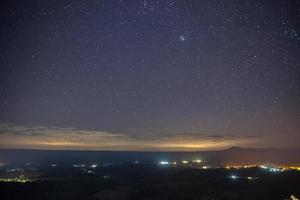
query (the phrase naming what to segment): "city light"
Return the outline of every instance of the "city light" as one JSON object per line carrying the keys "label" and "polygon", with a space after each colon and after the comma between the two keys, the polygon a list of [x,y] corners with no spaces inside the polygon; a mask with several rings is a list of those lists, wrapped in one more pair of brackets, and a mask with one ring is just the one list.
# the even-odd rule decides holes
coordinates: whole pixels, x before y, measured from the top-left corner
{"label": "city light", "polygon": [[233,179],[237,179],[239,177],[235,175],[231,175],[230,178]]}
{"label": "city light", "polygon": [[190,162],[186,160],[184,160],[180,161],[184,164],[188,164]]}
{"label": "city light", "polygon": [[93,164],[89,167],[94,168],[98,167],[98,164]]}
{"label": "city light", "polygon": [[290,198],[292,200],[298,200],[300,199],[295,196],[295,195],[291,195]]}
{"label": "city light", "polygon": [[10,182],[21,183],[32,182],[35,180],[33,179],[25,178],[24,175],[20,175],[19,177],[11,178],[0,178],[0,182]]}
{"label": "city light", "polygon": [[255,180],[259,178],[257,177],[256,177],[248,176],[247,179],[250,180]]}
{"label": "city light", "polygon": [[281,172],[286,170],[286,169],[274,167],[270,167],[265,165],[261,165],[260,168],[264,169],[271,172]]}
{"label": "city light", "polygon": [[194,160],[191,162],[196,163],[201,163],[203,161],[199,159],[195,159],[197,160]]}
{"label": "city light", "polygon": [[167,161],[160,161],[159,164],[162,165],[168,165],[171,164]]}
{"label": "city light", "polygon": [[81,168],[85,167],[85,164],[79,164],[81,165],[76,164],[72,165],[72,166],[76,168]]}
{"label": "city light", "polygon": [[268,168],[264,165],[260,165],[260,168],[265,169],[266,169]]}
{"label": "city light", "polygon": [[293,166],[289,168],[295,170],[300,171],[300,167],[296,167]]}
{"label": "city light", "polygon": [[274,172],[279,172],[281,170],[277,168],[269,168],[269,171]]}
{"label": "city light", "polygon": [[15,168],[11,169],[7,169],[6,172],[24,172],[24,170],[20,168]]}
{"label": "city light", "polygon": [[228,169],[243,169],[252,168],[259,167],[256,165],[226,165],[225,168]]}

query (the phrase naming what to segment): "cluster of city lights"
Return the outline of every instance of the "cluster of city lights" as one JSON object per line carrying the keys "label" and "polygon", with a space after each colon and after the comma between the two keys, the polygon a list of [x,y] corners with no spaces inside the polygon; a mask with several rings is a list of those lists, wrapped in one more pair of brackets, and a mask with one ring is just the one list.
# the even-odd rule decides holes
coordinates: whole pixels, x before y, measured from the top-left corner
{"label": "cluster of city lights", "polygon": [[240,177],[236,175],[230,175],[229,178],[234,180],[237,179],[243,179],[254,180],[259,178],[257,177],[248,176],[246,177]]}
{"label": "cluster of city lights", "polygon": [[191,164],[201,164],[202,162],[202,160],[197,159],[195,160],[190,161],[186,160],[176,161],[169,162],[171,161],[159,161],[159,164],[162,165],[176,165],[180,163],[184,165]]}
{"label": "cluster of city lights", "polygon": [[255,168],[259,168],[272,172],[281,172],[289,170],[293,170],[300,171],[300,167],[298,166],[277,166],[271,165],[273,166],[265,165],[226,165],[228,166],[224,166],[224,168],[229,169],[238,169],[236,170],[240,169]]}
{"label": "cluster of city lights", "polygon": [[289,169],[282,168],[274,167],[263,165],[261,165],[260,168],[261,168],[268,171],[273,172],[282,172],[287,170]]}
{"label": "cluster of city lights", "polygon": [[293,170],[300,171],[300,166],[289,166],[287,167],[282,167],[282,169],[287,170]]}
{"label": "cluster of city lights", "polygon": [[295,195],[291,195],[290,198],[292,200],[298,200],[300,199],[295,196]]}
{"label": "cluster of city lights", "polygon": [[32,182],[35,180],[33,179],[25,178],[22,174],[21,176],[13,178],[0,178],[0,182],[7,182],[22,183]]}
{"label": "cluster of city lights", "polygon": [[20,168],[14,168],[10,169],[6,169],[6,172],[24,172],[24,170]]}
{"label": "cluster of city lights", "polygon": [[[99,164],[95,163],[90,164],[86,164],[82,163],[84,164],[73,164],[72,166],[75,168],[91,168],[104,167],[108,167],[115,164],[116,163],[103,163]],[[138,164],[137,160],[136,162],[135,160],[135,164]]]}
{"label": "cluster of city lights", "polygon": [[86,173],[90,174],[94,174],[95,172],[94,171],[83,168],[81,170]]}
{"label": "cluster of city lights", "polygon": [[73,164],[72,166],[76,168],[79,168],[84,172],[88,174],[95,174],[95,171],[91,170],[96,168],[100,165],[94,163],[89,165],[83,164]]}
{"label": "cluster of city lights", "polygon": [[227,169],[243,169],[252,168],[259,167],[256,165],[228,165],[224,167]]}

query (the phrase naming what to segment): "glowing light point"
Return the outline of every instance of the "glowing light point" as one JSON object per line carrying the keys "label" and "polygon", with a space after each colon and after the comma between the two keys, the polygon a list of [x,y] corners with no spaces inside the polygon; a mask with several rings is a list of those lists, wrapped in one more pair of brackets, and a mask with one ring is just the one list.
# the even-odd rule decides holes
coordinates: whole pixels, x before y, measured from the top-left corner
{"label": "glowing light point", "polygon": [[265,169],[267,169],[267,167],[263,165],[260,165],[260,168]]}
{"label": "glowing light point", "polygon": [[72,166],[76,168],[84,168],[85,166],[85,164],[77,165],[79,164],[73,164]]}
{"label": "glowing light point", "polygon": [[167,161],[160,161],[159,164],[162,165],[168,165],[170,163]]}
{"label": "glowing light point", "polygon": [[91,168],[95,168],[99,166],[97,164],[93,164],[92,163]]}
{"label": "glowing light point", "polygon": [[298,200],[300,199],[295,196],[295,195],[291,195],[290,198],[292,200]]}
{"label": "glowing light point", "polygon": [[236,179],[239,178],[235,175],[231,175],[230,178],[232,179]]}
{"label": "glowing light point", "polygon": [[193,160],[193,163],[201,163],[203,161],[199,159],[195,159],[197,160]]}

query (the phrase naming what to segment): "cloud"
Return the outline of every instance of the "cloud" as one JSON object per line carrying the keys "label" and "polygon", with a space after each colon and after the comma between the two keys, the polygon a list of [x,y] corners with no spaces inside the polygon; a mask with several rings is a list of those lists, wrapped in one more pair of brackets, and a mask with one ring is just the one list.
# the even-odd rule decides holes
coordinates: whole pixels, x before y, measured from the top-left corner
{"label": "cloud", "polygon": [[82,130],[71,127],[54,127],[36,126],[34,127],[20,126],[12,124],[0,124],[0,148],[24,148],[47,149],[67,149],[90,150],[121,150],[154,151],[190,151],[214,149],[223,149],[232,146],[252,146],[260,143],[263,138],[257,137],[242,136],[231,134],[226,134],[192,133],[163,133],[157,134],[153,133],[132,135],[119,133],[113,133],[106,131],[86,130]]}

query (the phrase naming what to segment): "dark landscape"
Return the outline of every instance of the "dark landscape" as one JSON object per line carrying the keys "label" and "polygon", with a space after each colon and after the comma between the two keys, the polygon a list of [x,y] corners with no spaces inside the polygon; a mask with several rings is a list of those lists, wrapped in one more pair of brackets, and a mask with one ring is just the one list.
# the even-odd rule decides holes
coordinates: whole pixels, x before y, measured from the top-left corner
{"label": "dark landscape", "polygon": [[[300,166],[292,165],[299,162],[299,153],[295,150],[261,149],[245,149],[238,147],[234,147],[227,150],[208,152],[106,152],[88,151],[4,150],[0,151],[1,166],[0,171],[0,196],[4,199],[55,199],[130,200],[160,200],[175,199],[198,200],[226,199],[230,200],[239,199],[289,199],[300,195]],[[237,162],[236,156],[243,158],[241,162]],[[275,154],[278,156],[268,157]],[[255,162],[251,159],[255,158]]]}

